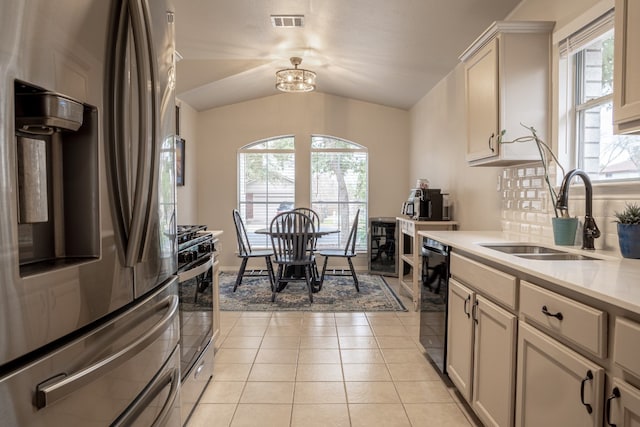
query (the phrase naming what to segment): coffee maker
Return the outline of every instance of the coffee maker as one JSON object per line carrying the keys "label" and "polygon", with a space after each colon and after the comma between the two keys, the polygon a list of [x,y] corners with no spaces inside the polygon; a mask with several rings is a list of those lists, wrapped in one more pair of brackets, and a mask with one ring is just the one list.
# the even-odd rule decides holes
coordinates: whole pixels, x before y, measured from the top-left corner
{"label": "coffee maker", "polygon": [[415,188],[411,190],[407,201],[403,203],[402,210],[402,214],[411,217],[411,219],[422,221],[443,221],[443,195],[440,189],[419,188]]}

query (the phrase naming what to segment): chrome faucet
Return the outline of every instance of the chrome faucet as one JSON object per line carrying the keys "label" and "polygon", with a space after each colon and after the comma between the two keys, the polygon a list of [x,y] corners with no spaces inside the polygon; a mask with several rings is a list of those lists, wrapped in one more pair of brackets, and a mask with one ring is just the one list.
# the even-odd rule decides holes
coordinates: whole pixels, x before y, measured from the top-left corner
{"label": "chrome faucet", "polygon": [[579,169],[575,169],[568,172],[564,177],[558,195],[556,203],[556,207],[561,213],[563,217],[568,216],[568,204],[569,186],[572,179],[576,175],[581,177],[585,187],[585,217],[583,229],[583,238],[582,249],[594,250],[594,239],[600,237],[601,234],[592,215],[592,184],[587,174],[583,171]]}

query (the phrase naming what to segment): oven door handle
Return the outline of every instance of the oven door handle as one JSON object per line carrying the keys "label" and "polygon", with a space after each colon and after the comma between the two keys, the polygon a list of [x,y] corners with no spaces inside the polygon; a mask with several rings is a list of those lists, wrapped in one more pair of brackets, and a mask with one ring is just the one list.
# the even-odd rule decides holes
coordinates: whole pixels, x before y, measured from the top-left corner
{"label": "oven door handle", "polygon": [[179,300],[178,296],[172,295],[157,303],[156,310],[161,310],[166,308],[166,312],[160,320],[143,335],[121,350],[77,372],[70,374],[62,374],[55,377],[50,381],[46,381],[37,386],[35,395],[36,405],[38,409],[44,408],[74,392],[114,369],[122,363],[132,358],[148,347],[169,328],[175,317],[178,310]]}
{"label": "oven door handle", "polygon": [[213,257],[210,255],[208,255],[205,262],[178,274],[178,279],[179,283],[182,283],[208,271],[212,267],[213,263]]}

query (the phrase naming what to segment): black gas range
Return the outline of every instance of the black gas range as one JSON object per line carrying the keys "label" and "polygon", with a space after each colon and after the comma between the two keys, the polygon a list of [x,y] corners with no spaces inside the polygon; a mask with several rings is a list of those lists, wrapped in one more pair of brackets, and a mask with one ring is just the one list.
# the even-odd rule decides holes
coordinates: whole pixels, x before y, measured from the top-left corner
{"label": "black gas range", "polygon": [[212,233],[208,232],[206,225],[177,225],[178,256],[178,273],[184,273],[198,266],[202,260],[211,256],[215,251],[215,245],[217,242]]}

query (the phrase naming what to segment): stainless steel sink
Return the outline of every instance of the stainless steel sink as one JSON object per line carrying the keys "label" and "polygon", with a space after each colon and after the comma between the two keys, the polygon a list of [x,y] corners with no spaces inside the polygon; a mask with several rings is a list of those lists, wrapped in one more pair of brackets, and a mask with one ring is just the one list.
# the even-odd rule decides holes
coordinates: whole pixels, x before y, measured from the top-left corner
{"label": "stainless steel sink", "polygon": [[514,254],[515,256],[526,259],[537,260],[598,260],[600,259],[584,255],[578,254],[560,252],[558,253],[538,253]]}
{"label": "stainless steel sink", "polygon": [[522,243],[524,244],[514,243],[495,244],[480,244],[480,246],[490,249],[513,255],[524,259],[539,260],[553,260],[557,261],[574,260],[598,260],[598,258],[591,257],[586,255],[571,253],[557,249],[547,247],[534,244]]}
{"label": "stainless steel sink", "polygon": [[542,246],[531,244],[481,244],[480,246],[502,252],[512,254],[566,254],[566,252],[559,250]]}

